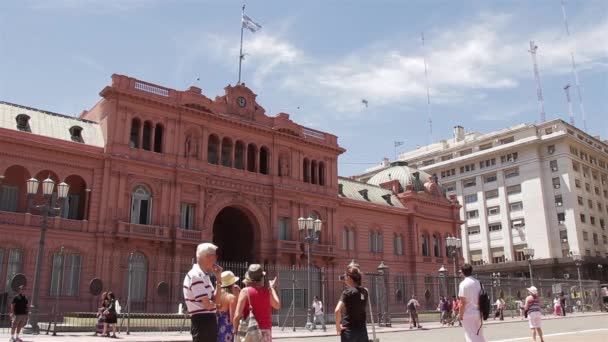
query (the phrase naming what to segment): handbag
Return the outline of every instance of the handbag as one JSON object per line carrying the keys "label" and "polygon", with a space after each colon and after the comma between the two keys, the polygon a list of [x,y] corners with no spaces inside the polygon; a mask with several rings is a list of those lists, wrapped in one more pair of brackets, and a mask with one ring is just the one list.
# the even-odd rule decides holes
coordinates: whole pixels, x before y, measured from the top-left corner
{"label": "handbag", "polygon": [[246,291],[247,298],[249,305],[249,314],[247,318],[241,318],[238,331],[238,341],[243,342],[265,342],[263,337],[257,321],[253,312],[253,308],[249,296],[248,290]]}

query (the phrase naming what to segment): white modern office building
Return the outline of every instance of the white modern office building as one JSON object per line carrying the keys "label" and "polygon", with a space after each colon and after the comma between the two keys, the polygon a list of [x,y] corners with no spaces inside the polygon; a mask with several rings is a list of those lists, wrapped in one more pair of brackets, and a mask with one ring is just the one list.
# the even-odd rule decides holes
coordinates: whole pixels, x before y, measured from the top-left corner
{"label": "white modern office building", "polygon": [[[525,265],[524,247],[534,248],[533,262],[543,264],[541,260],[554,259],[550,264],[571,263],[570,253],[579,254],[590,263],[605,263],[608,252],[608,233],[605,228],[608,223],[608,142],[592,136],[561,120],[553,120],[539,124],[522,124],[486,134],[465,132],[464,127],[454,127],[454,137],[400,154],[398,159],[417,169],[436,176],[447,192],[456,194],[462,206],[461,217],[465,222],[461,230],[464,260],[476,265],[502,264],[488,269],[500,269],[511,264]],[[368,170],[368,174],[376,172],[378,168]],[[520,267],[520,276],[526,272]]]}

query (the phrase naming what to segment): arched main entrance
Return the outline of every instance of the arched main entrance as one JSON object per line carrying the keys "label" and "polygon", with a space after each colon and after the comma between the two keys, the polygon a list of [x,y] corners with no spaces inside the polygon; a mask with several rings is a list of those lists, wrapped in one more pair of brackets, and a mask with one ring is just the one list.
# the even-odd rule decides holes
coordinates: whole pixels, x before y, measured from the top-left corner
{"label": "arched main entrance", "polygon": [[229,206],[221,210],[216,217],[213,226],[213,243],[219,247],[218,252],[218,261],[244,262],[250,262],[255,261],[255,247],[254,224],[253,219],[242,210],[236,207]]}

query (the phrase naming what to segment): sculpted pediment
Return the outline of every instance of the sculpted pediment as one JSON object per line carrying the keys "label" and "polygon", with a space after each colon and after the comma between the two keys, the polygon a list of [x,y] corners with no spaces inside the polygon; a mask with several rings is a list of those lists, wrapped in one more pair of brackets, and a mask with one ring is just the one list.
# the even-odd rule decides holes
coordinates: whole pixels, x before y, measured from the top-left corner
{"label": "sculpted pediment", "polygon": [[256,102],[257,95],[243,83],[233,86],[229,85],[224,88],[225,92],[225,95],[215,97],[215,104],[218,112],[224,114],[237,117],[245,120],[261,122],[267,122],[269,118],[265,114],[265,109]]}

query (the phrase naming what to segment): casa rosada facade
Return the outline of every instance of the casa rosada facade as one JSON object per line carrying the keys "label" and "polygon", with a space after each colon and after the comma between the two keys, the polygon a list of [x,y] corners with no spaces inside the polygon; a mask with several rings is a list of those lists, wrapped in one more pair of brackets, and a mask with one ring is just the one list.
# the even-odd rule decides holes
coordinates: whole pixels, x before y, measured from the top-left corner
{"label": "casa rosada facade", "polygon": [[[219,246],[219,259],[223,261],[243,261],[282,265],[307,265],[305,251],[297,221],[299,217],[312,217],[323,222],[318,241],[311,247],[314,267],[341,270],[354,258],[365,272],[374,271],[381,261],[390,267],[391,274],[429,274],[435,276],[439,267],[451,262],[445,251],[445,237],[459,235],[461,221],[459,217],[460,206],[454,198],[446,198],[440,186],[427,175],[399,164],[383,169],[364,182],[338,176],[338,157],[346,150],[338,146],[337,136],[298,125],[285,112],[270,117],[256,101],[256,95],[243,84],[225,87],[225,94],[211,100],[196,87],[178,91],[120,75],[113,75],[111,84],[100,92],[102,100],[76,118],[0,101],[0,279],[4,300],[11,295],[10,283],[15,274],[25,274],[31,291],[42,217],[35,205],[43,200],[41,193],[32,198],[26,194],[26,181],[33,177],[41,181],[49,177],[57,184],[63,181],[71,185],[60,209],[51,211],[46,235],[45,252],[39,278],[41,311],[53,305],[56,294],[61,297],[62,310],[93,310],[95,299],[89,293],[89,285],[92,279],[102,279],[104,288],[126,297],[128,264],[133,263],[134,300],[146,301],[158,293],[158,284],[164,281],[169,287],[167,302],[178,303],[183,274],[190,268],[197,244],[211,240]],[[150,300],[147,311],[174,311],[173,305],[169,308]]]}

